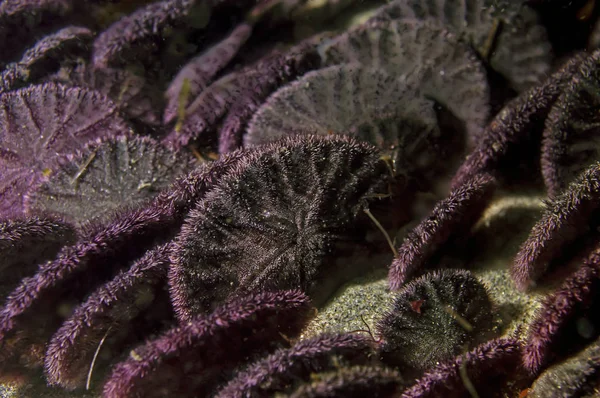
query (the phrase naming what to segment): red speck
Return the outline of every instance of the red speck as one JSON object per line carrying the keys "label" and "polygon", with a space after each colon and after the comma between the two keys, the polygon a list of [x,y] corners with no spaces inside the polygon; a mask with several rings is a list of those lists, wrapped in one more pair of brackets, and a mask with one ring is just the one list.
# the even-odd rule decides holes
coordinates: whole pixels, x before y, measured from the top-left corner
{"label": "red speck", "polygon": [[424,300],[414,300],[416,301],[411,301],[411,306],[413,311],[420,314],[421,312],[421,307],[424,302]]}
{"label": "red speck", "polygon": [[529,392],[529,388],[528,388],[521,390],[518,396],[518,398],[525,398],[527,397]]}

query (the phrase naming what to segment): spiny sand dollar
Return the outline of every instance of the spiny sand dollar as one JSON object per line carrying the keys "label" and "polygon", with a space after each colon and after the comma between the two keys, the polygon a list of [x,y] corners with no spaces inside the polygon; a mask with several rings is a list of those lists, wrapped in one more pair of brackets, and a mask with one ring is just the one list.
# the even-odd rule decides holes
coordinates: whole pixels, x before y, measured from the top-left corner
{"label": "spiny sand dollar", "polygon": [[459,41],[458,37],[443,28],[437,22],[406,19],[401,20],[372,22],[358,27],[322,44],[319,51],[325,65],[354,63],[382,69],[392,76],[400,77],[419,89],[421,94],[436,101],[447,108],[464,123],[469,134],[474,139],[481,131],[486,123],[489,111],[489,91],[485,69],[470,48]]}
{"label": "spiny sand dollar", "polygon": [[0,95],[0,213],[22,211],[23,193],[27,192],[30,186],[44,174],[50,174],[55,166],[55,162],[58,156],[76,152],[90,142],[129,132],[129,127],[120,116],[114,103],[98,92],[92,90],[49,83],[42,85],[37,85]]}
{"label": "spiny sand dollar", "polygon": [[309,136],[280,141],[249,152],[191,212],[176,240],[169,277],[172,299],[176,312],[181,319],[188,319],[195,314],[208,312],[214,304],[243,293],[294,287],[312,292],[316,285],[323,286],[324,272],[331,273],[344,265],[334,262],[329,256],[335,252],[336,243],[351,242],[353,248],[359,247],[371,221],[363,214],[367,198],[386,189],[385,182],[389,173],[376,147],[344,137],[336,136],[327,137]]}
{"label": "spiny sand dollar", "polygon": [[29,213],[49,212],[60,215],[76,223],[80,223],[112,213],[124,205],[132,205],[140,203],[153,197],[175,180],[175,178],[186,173],[194,167],[196,161],[188,151],[174,152],[162,147],[154,140],[148,137],[134,137],[120,136],[99,144],[91,145],[75,155],[64,157],[59,162],[61,166],[49,176],[44,178],[39,186],[33,189],[26,199],[26,207]]}
{"label": "spiny sand dollar", "polygon": [[580,64],[578,71],[567,84],[564,91],[553,105],[546,121],[542,146],[542,170],[547,188],[552,195],[556,195],[567,187],[582,172],[588,167],[600,159],[600,141],[598,137],[600,122],[600,115],[598,111],[600,104],[600,50],[597,50]]}
{"label": "spiny sand dollar", "polygon": [[300,79],[276,92],[254,115],[245,138],[245,146],[254,146],[277,140],[293,134],[316,134],[320,135],[347,134],[377,146],[383,150],[393,152],[399,167],[408,169],[426,167],[433,159],[429,158],[431,143],[441,138],[433,102],[420,96],[415,88],[408,86],[400,79],[394,78],[381,69],[374,69],[354,64],[342,64],[311,72]]}
{"label": "spiny sand dollar", "polygon": [[495,0],[395,0],[379,9],[373,19],[382,21],[387,20],[425,20],[435,22],[447,28],[475,49],[483,59],[487,61],[493,69],[505,76],[512,86],[520,91],[540,82],[550,70],[552,55],[545,28],[538,23],[537,14],[530,8],[519,1]]}

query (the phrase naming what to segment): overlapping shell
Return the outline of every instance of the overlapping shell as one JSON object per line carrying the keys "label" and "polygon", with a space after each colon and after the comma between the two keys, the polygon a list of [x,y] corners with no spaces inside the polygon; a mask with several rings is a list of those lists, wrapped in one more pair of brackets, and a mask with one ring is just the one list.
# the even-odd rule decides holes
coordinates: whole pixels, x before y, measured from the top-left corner
{"label": "overlapping shell", "polygon": [[23,195],[45,175],[51,174],[57,166],[58,157],[74,153],[86,144],[114,136],[128,133],[130,128],[120,115],[114,103],[100,93],[82,88],[72,88],[50,83],[44,85],[32,86],[15,91],[0,94],[0,107],[2,111],[0,118],[0,138],[1,186],[2,198],[0,204],[0,214],[19,213],[23,211]]}
{"label": "overlapping shell", "polygon": [[[160,0],[145,5],[61,0],[0,2],[0,192],[0,252],[7,259],[0,267],[0,378],[13,380],[45,371],[45,381],[65,389],[95,388],[106,396],[258,396],[277,392],[291,396],[399,396],[411,397],[515,394],[533,383],[531,394],[554,394],[559,388],[547,379],[556,374],[573,395],[593,391],[596,368],[597,256],[594,250],[600,200],[595,139],[597,54],[573,56],[561,69],[553,58],[554,28],[546,35],[547,12],[555,12],[558,2],[509,2],[486,0],[397,0],[376,6],[364,23],[336,30],[339,13],[366,6],[353,0],[304,1]],[[542,177],[553,200],[511,268],[519,288],[536,287],[565,262],[577,270],[546,301],[525,335],[492,339],[491,326],[507,309],[490,303],[477,273],[441,271],[403,285],[432,266],[447,266],[444,256],[455,240],[466,239],[493,196],[512,190],[518,173]],[[376,335],[369,329],[307,337],[302,334],[313,311],[306,292],[319,307],[338,285],[372,267],[390,263],[389,284],[400,295],[390,313],[381,311]],[[597,13],[576,2],[564,7],[592,25]],[[307,17],[331,30],[303,38]],[[576,333],[586,342],[555,349]],[[436,356],[414,355],[442,342]],[[417,338],[401,327],[407,324],[422,334]]]}
{"label": "overlapping shell", "polygon": [[77,224],[104,217],[123,207],[131,206],[148,200],[170,185],[179,176],[188,173],[197,164],[192,154],[187,152],[173,152],[161,146],[154,140],[148,137],[136,137],[118,136],[103,142],[85,146],[83,151],[65,156],[57,161],[57,167],[31,190],[26,199],[27,212],[32,214],[43,213],[56,214]]}

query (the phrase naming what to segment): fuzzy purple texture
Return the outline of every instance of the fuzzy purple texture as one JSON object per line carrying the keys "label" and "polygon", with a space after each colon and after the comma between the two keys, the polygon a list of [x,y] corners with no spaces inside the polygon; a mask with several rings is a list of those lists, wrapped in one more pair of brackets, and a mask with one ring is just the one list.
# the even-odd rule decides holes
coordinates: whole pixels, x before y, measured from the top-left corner
{"label": "fuzzy purple texture", "polygon": [[70,67],[65,67],[49,77],[50,80],[69,86],[86,87],[100,92],[113,100],[119,109],[127,116],[153,126],[160,125],[160,118],[157,110],[163,108],[162,93],[156,86],[151,84],[144,78],[136,75],[126,69],[106,68],[97,69],[87,64],[80,64]]}
{"label": "fuzzy purple texture", "polygon": [[570,184],[566,191],[550,200],[542,217],[534,226],[528,238],[522,245],[513,262],[511,269],[511,275],[517,287],[521,290],[526,290],[535,285],[542,276],[547,272],[551,262],[556,257],[571,243],[589,231],[591,215],[600,207],[600,163],[596,163],[587,169]]}
{"label": "fuzzy purple texture", "polygon": [[267,95],[260,95],[256,96],[248,93],[239,100],[232,104],[231,108],[228,112],[219,131],[219,153],[227,153],[242,146],[242,138],[248,122],[266,99]]}
{"label": "fuzzy purple texture", "polygon": [[468,230],[482,213],[494,193],[497,183],[496,179],[490,174],[483,173],[473,177],[451,191],[448,197],[437,203],[428,218],[424,220],[412,231],[408,235],[398,250],[398,255],[391,264],[388,278],[391,290],[398,290],[408,281],[415,276],[425,271],[425,267],[434,253],[453,235],[457,233],[457,229]]}
{"label": "fuzzy purple texture", "polygon": [[23,195],[44,173],[51,172],[58,156],[75,152],[88,143],[129,132],[129,127],[119,114],[113,102],[100,93],[82,88],[73,88],[51,83],[31,86],[12,92],[4,93],[0,95],[0,173],[0,214],[22,211]]}
{"label": "fuzzy purple texture", "polygon": [[216,124],[226,115],[230,121],[223,121],[223,127],[220,133],[219,147],[225,152],[229,152],[241,146],[243,127],[252,114],[247,109],[254,109],[278,88],[299,76],[318,66],[318,56],[316,52],[316,46],[319,41],[311,38],[283,52],[277,51],[269,55],[257,62],[238,71],[225,76],[207,87],[186,109],[186,116],[180,128],[174,128],[163,140],[164,144],[172,148],[181,148],[207,132],[217,128]]}
{"label": "fuzzy purple texture", "polygon": [[566,85],[564,91],[553,106],[546,121],[542,145],[542,155],[541,159],[542,173],[550,196],[557,196],[583,171],[592,163],[600,159],[600,149],[593,139],[598,131],[597,126],[600,120],[597,110],[600,105],[600,98],[598,94],[600,87],[600,50],[596,50],[580,64],[578,71]]}
{"label": "fuzzy purple texture", "polygon": [[70,7],[70,1],[66,0],[5,0],[0,6],[0,15],[4,18],[19,16],[38,12],[46,8],[64,9]]}
{"label": "fuzzy purple texture", "polygon": [[83,239],[74,245],[62,249],[55,260],[41,265],[35,275],[22,279],[19,285],[9,296],[4,306],[0,311],[0,344],[3,348],[0,352],[0,363],[7,364],[10,358],[23,350],[23,346],[12,344],[11,350],[6,347],[15,336],[21,336],[22,344],[28,345],[46,341],[62,321],[57,309],[66,297],[74,297],[81,300],[89,290],[102,281],[95,273],[102,270],[113,272],[127,264],[126,258],[118,255],[131,246],[142,242],[136,232],[147,230],[150,223],[160,224],[161,214],[153,208],[114,223],[106,230]]}
{"label": "fuzzy purple texture", "polygon": [[57,68],[63,61],[75,56],[84,54],[87,47],[93,36],[92,31],[84,27],[70,26],[62,29],[41,39],[32,47],[25,51],[20,60],[16,62],[8,64],[2,72],[2,84],[0,84],[0,91],[8,91],[16,89],[28,82],[34,82],[39,79],[50,71]]}
{"label": "fuzzy purple texture", "polygon": [[[41,33],[50,29],[55,22],[60,21],[72,11],[73,7],[73,0],[5,0],[0,3],[0,64],[9,61],[24,49],[21,46],[27,43],[34,37],[39,37]],[[17,43],[21,45],[14,46]]]}
{"label": "fuzzy purple texture", "polygon": [[469,395],[462,378],[460,368],[464,367],[467,375],[480,396],[491,396],[485,395],[497,391],[495,384],[490,382],[495,378],[499,378],[503,381],[522,371],[518,365],[522,347],[518,340],[511,338],[500,338],[482,344],[471,351],[445,363],[439,365],[430,370],[410,388],[403,392],[401,398],[436,398],[440,397],[451,398],[461,398]]}
{"label": "fuzzy purple texture", "polygon": [[104,388],[104,396],[108,398],[131,397],[195,396],[206,396],[215,386],[223,372],[227,372],[258,350],[268,349],[286,340],[283,336],[294,337],[305,325],[312,309],[308,297],[296,290],[254,294],[230,302],[220,307],[208,316],[197,318],[167,332],[160,337],[134,349],[127,360],[116,365]]}
{"label": "fuzzy purple texture", "polygon": [[28,68],[33,78],[40,76],[48,72],[48,62],[52,61],[59,63],[58,59],[70,56],[76,56],[78,53],[85,54],[85,49],[93,37],[93,32],[88,28],[76,26],[68,26],[39,40],[33,47],[25,51],[21,59],[18,63]]}
{"label": "fuzzy purple texture", "polygon": [[117,63],[124,53],[131,51],[133,46],[149,45],[152,41],[160,39],[164,34],[164,30],[174,24],[181,23],[188,15],[198,0],[165,0],[152,3],[142,7],[115,22],[99,35],[94,42],[92,61],[95,67],[100,68],[107,67],[114,63]]}
{"label": "fuzzy purple texture", "polygon": [[597,299],[600,282],[600,249],[596,248],[583,263],[555,292],[545,299],[543,306],[530,326],[526,343],[523,352],[523,364],[533,374],[537,374],[553,360],[564,355],[565,341],[569,347],[583,341],[583,337],[573,333],[577,319],[585,315]]}
{"label": "fuzzy purple texture", "polygon": [[277,392],[281,393],[299,382],[308,380],[311,374],[332,370],[339,366],[341,361],[346,364],[358,365],[372,354],[373,344],[367,337],[356,334],[325,334],[306,340],[300,341],[292,347],[287,349],[281,349],[270,355],[250,365],[238,374],[223,388],[216,394],[216,398],[244,398],[269,396]]}
{"label": "fuzzy purple texture", "polygon": [[241,91],[242,75],[246,73],[252,76],[256,76],[258,72],[250,73],[249,68],[245,68],[240,71],[234,71],[218,79],[210,85],[197,96],[185,110],[185,117],[180,126],[176,125],[167,135],[162,138],[161,143],[171,149],[179,149],[184,148],[194,140],[205,136],[208,132],[213,131],[216,125],[238,97]]}
{"label": "fuzzy purple texture", "polygon": [[452,183],[452,188],[458,187],[477,174],[497,171],[502,163],[507,162],[511,163],[510,155],[512,150],[530,138],[531,134],[536,131],[535,127],[540,121],[545,119],[552,105],[562,92],[563,86],[579,68],[580,63],[585,57],[581,54],[573,57],[557,71],[550,76],[542,83],[524,92],[516,98],[507,103],[501,111],[490,122],[473,150],[455,174]]}
{"label": "fuzzy purple texture", "polygon": [[337,242],[344,240],[357,242],[363,232],[357,225],[357,219],[362,213],[367,197],[383,190],[388,171],[376,148],[347,137],[337,136],[300,136],[256,148],[248,153],[191,212],[176,241],[169,277],[173,305],[180,320],[189,320],[196,314],[209,312],[212,306],[230,297],[263,290],[299,288],[307,292],[314,291]]}
{"label": "fuzzy purple texture", "polygon": [[39,41],[31,48],[25,51],[19,63],[23,64],[28,67],[30,67],[36,62],[43,58],[52,56],[53,57],[57,56],[56,52],[59,50],[65,50],[65,47],[70,45],[81,46],[85,46],[86,42],[93,37],[93,33],[89,28],[74,26],[68,26],[50,35],[46,36]]}
{"label": "fuzzy purple texture", "polygon": [[[43,217],[18,217],[14,216],[9,219],[3,219],[0,224],[0,249],[2,253],[6,253],[17,248],[29,246],[32,244],[30,240],[34,241],[38,239],[53,239],[61,235],[70,236],[74,236],[74,232],[72,227],[58,219]],[[6,261],[6,257],[3,257],[3,261]]]}
{"label": "fuzzy purple texture", "polygon": [[[130,333],[135,331],[131,325],[136,317],[140,317],[140,312],[157,311],[153,302],[156,297],[140,302],[140,293],[150,289],[153,295],[166,284],[167,270],[169,264],[168,257],[170,244],[164,244],[148,252],[127,270],[121,272],[112,280],[103,285],[89,296],[86,301],[77,307],[72,315],[63,322],[48,344],[45,359],[45,372],[48,383],[58,385],[67,389],[73,389],[83,387],[95,351],[104,335],[111,336],[115,334],[123,335],[123,330],[131,329]],[[119,344],[111,338],[111,345]],[[95,370],[97,373],[99,365],[95,364]],[[107,344],[102,349],[107,352]]]}
{"label": "fuzzy purple texture", "polygon": [[303,74],[320,66],[320,60],[316,51],[316,44],[320,41],[321,37],[309,39],[295,46],[286,53],[272,55],[260,61],[256,67],[256,71],[260,71],[260,75],[253,76],[249,74],[242,82],[241,96],[233,103],[224,120],[222,127],[219,131],[219,153],[226,153],[241,147],[244,130],[248,122],[260,105],[265,102],[268,97],[279,88],[292,81]]}
{"label": "fuzzy purple texture", "polygon": [[[165,93],[167,100],[167,104],[164,111],[163,120],[166,125],[177,117],[178,109],[181,105],[187,108],[189,99],[197,97],[209,84],[214,78],[233,58],[248,39],[252,33],[252,25],[248,23],[242,23],[235,28],[229,35],[220,42],[209,48],[205,52],[189,61],[177,74],[170,84]],[[181,92],[186,80],[189,87],[188,98],[181,98]]]}
{"label": "fuzzy purple texture", "polygon": [[0,73],[0,92],[4,92],[9,91],[18,87],[29,78],[27,69],[21,66],[17,63],[11,63],[6,66]]}
{"label": "fuzzy purple texture", "polygon": [[121,64],[125,61],[135,59],[134,54],[142,58],[146,57],[156,49],[157,45],[172,33],[171,29],[185,31],[194,30],[194,23],[207,17],[223,8],[235,7],[239,9],[249,9],[259,0],[239,0],[234,2],[217,0],[164,0],[148,4],[139,8],[134,12],[116,21],[97,37],[93,45],[92,63],[95,67],[100,68]]}
{"label": "fuzzy purple texture", "polygon": [[13,289],[21,278],[34,274],[39,263],[52,259],[63,246],[73,243],[76,238],[76,232],[72,226],[59,219],[48,217],[13,217],[8,220],[0,221],[0,259],[0,273],[2,277],[0,283],[0,302],[3,302],[6,294]]}
{"label": "fuzzy purple texture", "polygon": [[[199,168],[185,177],[175,182],[171,188],[164,191],[149,204],[143,207],[120,210],[111,221],[105,224],[91,226],[85,234],[75,245],[64,248],[55,260],[41,266],[34,276],[23,279],[18,287],[10,294],[5,306],[0,311],[0,346],[8,344],[9,339],[17,334],[30,337],[23,339],[23,344],[30,344],[28,340],[45,341],[54,330],[59,327],[61,320],[55,310],[58,305],[65,296],[74,295],[81,301],[91,288],[102,282],[93,276],[106,270],[108,264],[116,271],[161,240],[171,238],[181,225],[184,217],[194,203],[213,187],[217,180],[242,157],[242,153],[236,152],[212,164]],[[0,363],[5,363],[21,349],[21,345],[8,349],[0,350]],[[30,324],[36,322],[45,324],[45,328],[34,327]],[[35,336],[41,332],[43,336]]]}
{"label": "fuzzy purple texture", "polygon": [[371,396],[381,398],[390,398],[397,397],[404,387],[403,379],[400,373],[396,370],[380,367],[354,366],[356,367],[344,367],[340,368],[336,371],[324,373],[317,373],[314,381],[304,383],[292,393],[286,396],[289,398],[362,398],[367,396]]}

